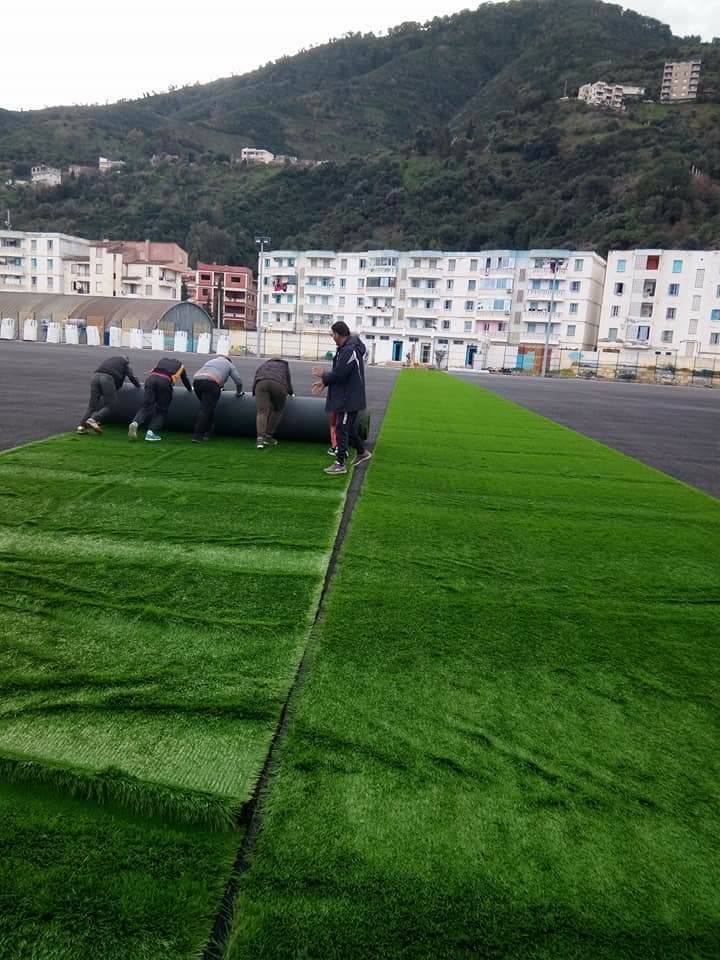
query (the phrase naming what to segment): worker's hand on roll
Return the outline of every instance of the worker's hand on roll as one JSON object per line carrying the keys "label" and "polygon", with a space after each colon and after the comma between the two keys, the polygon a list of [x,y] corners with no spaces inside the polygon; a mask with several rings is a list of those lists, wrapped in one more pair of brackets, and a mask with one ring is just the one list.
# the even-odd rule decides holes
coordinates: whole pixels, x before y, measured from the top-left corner
{"label": "worker's hand on roll", "polygon": [[312,395],[318,395],[322,394],[325,389],[325,385],[320,381],[313,384],[311,388]]}
{"label": "worker's hand on roll", "polygon": [[312,375],[314,376],[321,377],[327,372],[326,368],[320,367],[312,367]]}

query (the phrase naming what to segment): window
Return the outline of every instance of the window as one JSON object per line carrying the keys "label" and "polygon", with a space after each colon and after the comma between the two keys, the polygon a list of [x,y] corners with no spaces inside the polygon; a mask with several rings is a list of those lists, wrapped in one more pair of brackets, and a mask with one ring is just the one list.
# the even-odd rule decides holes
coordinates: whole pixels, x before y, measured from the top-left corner
{"label": "window", "polygon": [[720,300],[720,285],[718,285],[716,289],[716,298],[719,298]]}
{"label": "window", "polygon": [[716,322],[720,321],[720,309],[712,309],[710,317],[711,321]]}
{"label": "window", "polygon": [[500,322],[497,324],[497,328],[498,332],[504,332],[506,328],[506,323],[504,322]]}
{"label": "window", "polygon": [[414,288],[419,288],[420,286],[420,279],[418,278],[411,278],[411,287]]}
{"label": "window", "polygon": [[[344,307],[345,305],[345,297],[341,295],[338,299],[338,306],[340,307]],[[288,300],[290,301],[291,298],[289,296]]]}
{"label": "window", "polygon": [[541,289],[541,280],[539,279],[535,279],[531,280],[531,288],[535,290],[537,290]]}
{"label": "window", "polygon": [[271,262],[269,258],[266,258],[264,261],[264,267],[267,269],[269,269],[271,265]]}
{"label": "window", "polygon": [[426,309],[433,309],[434,307],[434,300],[425,300],[424,303]]}
{"label": "window", "polygon": [[572,281],[570,284],[570,290],[575,293],[580,292],[581,288],[581,281]]}
{"label": "window", "polygon": [[362,257],[359,261],[359,269],[366,269],[367,265],[367,260],[363,258]]}
{"label": "window", "polygon": [[610,327],[608,330],[608,339],[612,341],[617,340],[618,332],[618,328]]}
{"label": "window", "polygon": [[643,284],[642,295],[645,297],[654,297],[656,290],[656,280],[646,280]]}
{"label": "window", "polygon": [[696,289],[704,287],[705,275],[705,270],[699,267],[696,271],[695,285]]}
{"label": "window", "polygon": [[528,322],[527,325],[527,333],[535,333],[536,331],[536,326],[537,326],[535,322]]}
{"label": "window", "polygon": [[653,315],[653,303],[644,302],[641,304],[640,315],[643,318],[651,318]]}
{"label": "window", "polygon": [[384,318],[383,322],[383,326],[385,327],[389,327],[391,326],[391,322],[390,318]]}
{"label": "window", "polygon": [[465,302],[465,308],[464,306],[465,311],[473,311],[475,307],[475,302],[472,300],[468,300],[466,301]]}
{"label": "window", "polygon": [[47,263],[47,269],[50,271],[54,269],[54,261],[52,258],[48,258]]}
{"label": "window", "polygon": [[102,274],[103,272],[103,264],[101,263],[96,263],[96,275],[98,274]]}
{"label": "window", "polygon": [[695,312],[701,310],[701,296],[695,295],[692,299],[692,310]]}
{"label": "window", "polygon": [[443,320],[441,325],[443,330],[449,330],[451,325],[449,320]]}
{"label": "window", "polygon": [[675,259],[677,260],[673,260],[672,271],[674,274],[681,273],[683,269],[683,260],[679,259]]}
{"label": "window", "polygon": [[418,270],[421,266],[421,259],[419,258],[414,258],[413,261],[413,268]]}
{"label": "window", "polygon": [[577,314],[578,312],[579,304],[577,303],[570,303],[569,309],[569,313],[572,314]]}
{"label": "window", "polygon": [[487,322],[483,324],[483,331],[485,332],[489,332],[490,330],[490,323],[487,323]]}
{"label": "window", "polygon": [[464,332],[472,332],[472,329],[473,325],[472,321],[465,321],[464,324]]}
{"label": "window", "polygon": [[617,296],[622,296],[624,292],[624,282],[617,282],[614,286],[614,294]]}
{"label": "window", "polygon": [[[268,305],[269,301],[269,294],[264,294],[263,297],[263,303]],[[207,295],[207,290],[205,290],[203,294]],[[308,300],[310,299],[309,297]]]}
{"label": "window", "polygon": [[647,257],[645,269],[649,271],[659,269],[659,263],[660,259],[659,255],[651,255]]}
{"label": "window", "polygon": [[627,262],[624,258],[617,261],[617,272],[623,273],[626,272],[626,266]]}
{"label": "window", "polygon": [[346,289],[347,285],[347,281],[346,278],[340,278],[339,283],[340,290],[341,289]]}
{"label": "window", "polygon": [[676,283],[673,283],[668,286],[668,296],[678,296],[680,291],[680,285]]}
{"label": "window", "polygon": [[54,278],[52,277],[48,277],[47,280],[47,289],[49,290],[53,290],[54,288]]}
{"label": "window", "polygon": [[35,257],[31,258],[31,268],[33,269],[37,269],[37,259],[38,258]]}
{"label": "window", "polygon": [[720,333],[710,333],[710,345],[720,345]]}
{"label": "window", "polygon": [[454,289],[454,280],[451,279],[446,281],[446,286],[447,290],[451,290]]}
{"label": "window", "polygon": [[576,325],[574,324],[569,324],[567,327],[567,336],[570,337],[575,337],[576,335]]}
{"label": "window", "polygon": [[[145,293],[148,297],[152,296],[152,293],[153,289],[151,284],[146,284],[145,287]],[[101,288],[103,284],[99,283],[98,282],[97,287]]]}
{"label": "window", "polygon": [[49,239],[47,242],[47,247],[49,253],[53,250],[53,240]]}
{"label": "window", "polygon": [[576,259],[574,266],[575,272],[582,272],[584,268],[584,259]]}
{"label": "window", "polygon": [[359,278],[357,283],[358,289],[364,289],[365,285],[365,281],[363,278]]}
{"label": "window", "polygon": [[697,334],[698,326],[698,319],[692,319],[689,321],[688,332],[690,335]]}
{"label": "window", "polygon": [[38,240],[35,239],[31,240],[31,250],[36,252],[37,248],[37,241]]}
{"label": "window", "polygon": [[343,271],[347,271],[348,267],[348,260],[344,258],[342,259],[341,260],[341,270]]}
{"label": "window", "polygon": [[444,303],[444,309],[447,310],[451,310],[452,308],[452,300],[445,300]]}
{"label": "window", "polygon": [[412,318],[409,320],[409,324],[410,328],[416,329],[418,326],[418,319],[416,318]]}
{"label": "window", "polygon": [[636,335],[635,339],[639,341],[648,341],[650,334],[650,326],[638,326],[636,329]]}
{"label": "window", "polygon": [[152,268],[153,267],[150,266],[146,267],[146,278],[148,278],[152,277]]}
{"label": "window", "polygon": [[663,330],[661,336],[661,342],[666,343],[672,343],[673,339],[673,330]]}
{"label": "window", "polygon": [[468,288],[467,286],[468,291],[475,291],[476,289],[476,280],[473,279],[468,281]]}
{"label": "window", "polygon": [[456,260],[454,259],[449,259],[448,262],[448,271],[451,272],[455,271],[456,267]]}
{"label": "window", "polygon": [[357,299],[357,303],[358,307],[363,306],[364,306],[364,297],[358,297]]}
{"label": "window", "polygon": [[437,269],[438,267],[439,260],[435,258],[430,258],[428,262],[430,269]]}
{"label": "window", "polygon": [[478,267],[478,260],[476,259],[471,259],[469,268],[471,272],[473,272],[477,271]]}
{"label": "window", "polygon": [[676,308],[672,307],[666,308],[666,319],[671,320],[676,319]]}

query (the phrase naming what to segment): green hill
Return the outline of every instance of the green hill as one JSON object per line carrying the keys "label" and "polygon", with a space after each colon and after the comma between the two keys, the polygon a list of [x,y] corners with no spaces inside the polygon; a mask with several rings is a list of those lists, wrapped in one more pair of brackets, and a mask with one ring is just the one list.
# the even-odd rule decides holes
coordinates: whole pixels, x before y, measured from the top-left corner
{"label": "green hill", "polygon": [[[622,244],[712,245],[718,232],[720,165],[720,47],[676,37],[660,22],[595,0],[517,0],[419,24],[402,24],[386,36],[350,35],[248,74],[103,107],[63,107],[24,113],[0,111],[0,163],[10,176],[23,174],[30,162],[83,163],[102,153],[127,160],[127,169],[96,181],[77,181],[43,193],[0,187],[0,207],[8,207],[18,228],[56,228],[92,236],[145,236],[176,240],[194,251],[242,261],[253,257],[253,233],[267,231],[277,246],[519,247],[559,243],[602,248]],[[704,61],[701,103],[668,107],[640,103],[618,118],[560,98],[566,85],[572,98],[581,82],[602,79],[639,83],[655,98],[665,59],[700,56]],[[248,144],[328,162],[316,168],[246,169],[228,161]],[[179,154],[179,165],[150,168],[148,158],[157,151]],[[708,177],[691,177],[693,163]]]}

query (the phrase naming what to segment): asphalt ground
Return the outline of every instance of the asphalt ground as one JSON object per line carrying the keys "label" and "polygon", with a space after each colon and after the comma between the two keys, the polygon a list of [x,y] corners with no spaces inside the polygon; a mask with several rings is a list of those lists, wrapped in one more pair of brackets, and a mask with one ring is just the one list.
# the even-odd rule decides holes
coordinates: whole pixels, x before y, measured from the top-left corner
{"label": "asphalt ground", "polygon": [[[128,355],[134,372],[141,382],[163,353],[147,350],[136,350],[12,341],[0,341],[0,450],[74,429],[85,411],[92,373],[105,357],[122,353]],[[371,442],[376,438],[397,374],[396,370],[369,366],[366,376],[368,407],[371,417]],[[293,386],[298,395],[309,395],[313,377],[311,371],[318,362],[290,361]],[[260,361],[255,358],[234,358],[246,390],[250,390],[255,371]],[[183,361],[191,376],[208,358],[197,354],[173,354]]]}
{"label": "asphalt ground", "polygon": [[509,400],[606,444],[716,497],[720,497],[720,388],[641,384],[610,381],[458,373],[462,379],[488,389]]}

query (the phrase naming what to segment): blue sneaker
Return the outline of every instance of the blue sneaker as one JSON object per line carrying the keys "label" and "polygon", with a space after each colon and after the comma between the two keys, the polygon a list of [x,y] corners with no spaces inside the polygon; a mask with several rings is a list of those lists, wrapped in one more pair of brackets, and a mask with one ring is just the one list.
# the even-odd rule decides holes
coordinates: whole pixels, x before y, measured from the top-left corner
{"label": "blue sneaker", "polygon": [[161,437],[150,430],[148,430],[145,436],[146,441],[156,442],[162,440]]}

